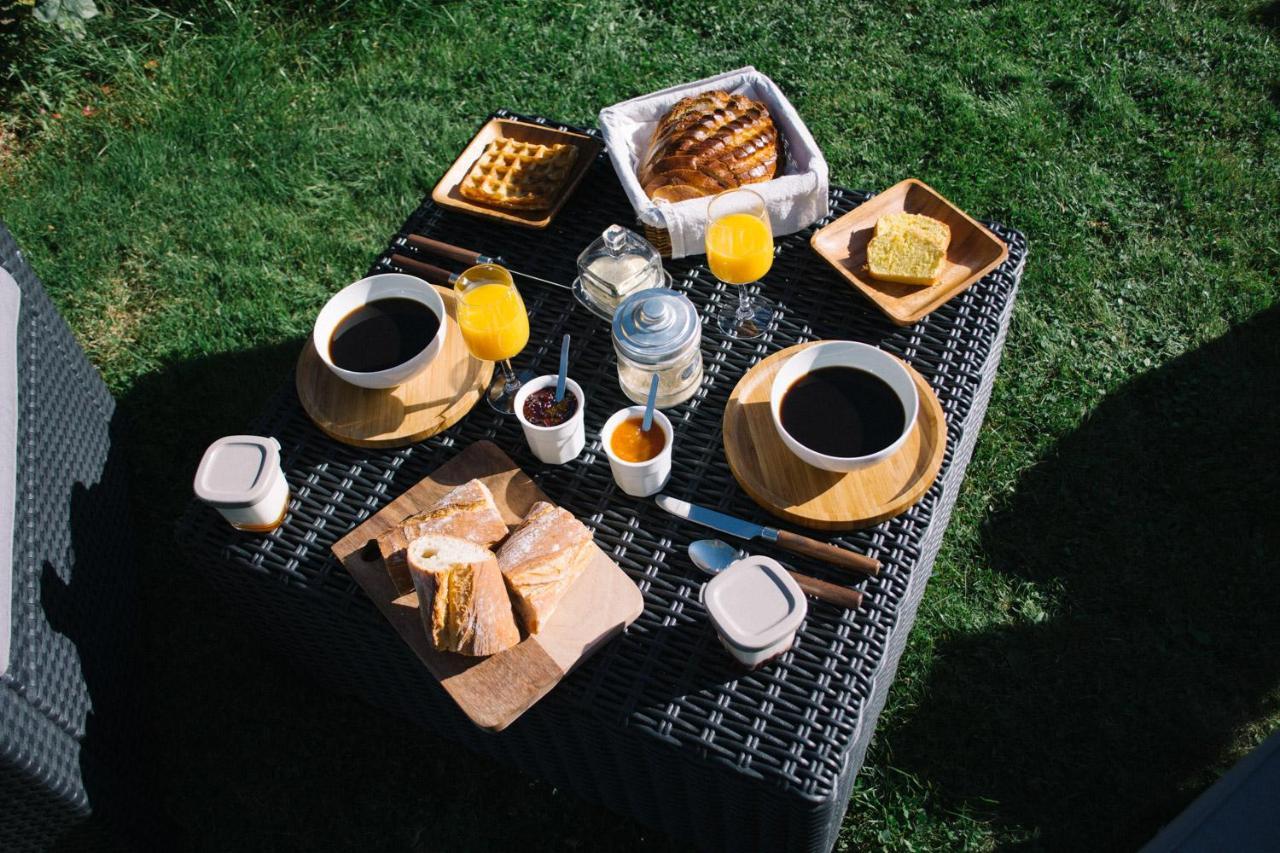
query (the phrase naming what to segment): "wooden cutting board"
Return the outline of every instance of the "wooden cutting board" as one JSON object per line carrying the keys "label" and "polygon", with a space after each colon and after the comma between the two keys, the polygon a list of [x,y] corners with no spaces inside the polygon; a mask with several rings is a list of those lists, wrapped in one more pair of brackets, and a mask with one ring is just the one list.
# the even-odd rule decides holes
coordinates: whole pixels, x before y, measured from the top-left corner
{"label": "wooden cutting board", "polygon": [[398,586],[385,569],[374,538],[412,514],[423,511],[456,486],[478,477],[489,487],[508,527],[516,525],[536,501],[552,501],[495,443],[477,441],[337,542],[331,549],[395,629],[472,721],[483,730],[501,731],[548,692],[579,663],[638,617],[643,608],[643,597],[635,584],[598,545],[589,564],[567,593],[543,630],[504,652],[485,658],[472,658],[435,650],[426,634],[412,587]]}

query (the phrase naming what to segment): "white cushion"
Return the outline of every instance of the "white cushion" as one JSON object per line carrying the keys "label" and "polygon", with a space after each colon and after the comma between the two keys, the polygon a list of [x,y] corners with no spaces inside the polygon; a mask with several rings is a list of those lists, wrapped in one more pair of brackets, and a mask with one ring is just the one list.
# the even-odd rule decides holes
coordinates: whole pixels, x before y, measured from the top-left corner
{"label": "white cushion", "polygon": [[18,408],[17,334],[21,293],[17,284],[7,271],[0,267],[0,676],[7,671],[10,661],[12,588],[12,557],[16,475]]}

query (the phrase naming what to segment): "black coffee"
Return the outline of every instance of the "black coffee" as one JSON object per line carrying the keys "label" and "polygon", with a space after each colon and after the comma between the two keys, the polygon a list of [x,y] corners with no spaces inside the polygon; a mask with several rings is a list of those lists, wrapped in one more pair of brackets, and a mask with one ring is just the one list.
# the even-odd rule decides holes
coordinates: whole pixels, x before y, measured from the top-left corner
{"label": "black coffee", "polygon": [[899,438],[905,425],[905,414],[901,401],[886,382],[869,372],[855,368],[836,366],[817,369],[800,377],[785,391],[780,408],[781,421],[785,430],[800,443],[817,452],[834,457],[858,457],[875,453],[889,446]]}
{"label": "black coffee", "polygon": [[436,314],[421,302],[409,298],[393,297],[375,300],[352,311],[338,323],[329,343],[330,356],[334,364],[344,370],[369,373],[390,369],[409,360],[424,350],[431,342],[439,330],[440,321]]}

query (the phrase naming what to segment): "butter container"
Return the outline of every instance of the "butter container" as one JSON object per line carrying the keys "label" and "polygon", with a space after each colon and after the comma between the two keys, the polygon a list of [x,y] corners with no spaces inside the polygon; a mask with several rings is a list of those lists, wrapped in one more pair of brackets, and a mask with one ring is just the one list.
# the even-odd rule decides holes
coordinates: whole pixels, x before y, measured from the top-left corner
{"label": "butter container", "polygon": [[249,532],[268,532],[282,524],[288,509],[289,489],[280,461],[279,444],[275,438],[247,435],[235,435],[218,439],[206,450],[195,476],[194,489],[196,496],[217,509],[234,528]]}
{"label": "butter container", "polygon": [[670,286],[671,276],[663,267],[660,255],[646,240],[627,228],[613,224],[578,256],[578,274],[573,283],[573,291],[579,302],[605,321],[611,320],[619,304],[632,293],[640,290]]}
{"label": "butter container", "polygon": [[792,646],[797,630],[807,615],[807,603],[803,591],[780,563],[768,557],[753,555],[737,561],[709,581],[702,589],[703,603],[724,647],[742,664],[753,669],[787,651]]}

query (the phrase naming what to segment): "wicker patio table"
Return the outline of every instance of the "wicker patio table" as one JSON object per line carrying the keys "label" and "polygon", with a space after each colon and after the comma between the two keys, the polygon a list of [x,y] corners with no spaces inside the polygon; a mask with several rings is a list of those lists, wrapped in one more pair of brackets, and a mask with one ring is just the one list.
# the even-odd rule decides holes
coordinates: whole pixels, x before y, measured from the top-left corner
{"label": "wicker patio table", "polygon": [[[670,494],[765,523],[769,518],[735,485],[720,442],[722,407],[747,368],[778,349],[810,339],[841,338],[873,343],[906,359],[930,381],[947,417],[947,448],[940,477],[920,502],[898,518],[830,540],[880,559],[881,575],[861,582],[865,603],[855,612],[814,601],[793,650],[766,669],[744,676],[719,645],[698,598],[703,579],[684,551],[703,531],[615,488],[597,433],[607,415],[628,402],[618,386],[608,325],[577,305],[567,290],[519,283],[531,316],[531,343],[516,362],[539,373],[554,371],[562,333],[573,334],[571,373],[587,392],[588,447],[577,461],[558,467],[543,466],[528,452],[517,424],[478,406],[456,426],[422,443],[398,450],[360,450],[331,441],[309,422],[289,381],[250,431],[278,437],[294,500],[284,526],[267,536],[236,534],[208,508],[193,505],[182,521],[186,538],[209,579],[288,656],[326,682],[430,727],[432,731],[708,850],[827,850],[832,846],[938,550],[986,409],[1026,254],[1024,236],[999,224],[986,223],[1010,245],[1008,262],[913,327],[895,327],[807,247],[813,229],[784,238],[763,290],[780,308],[778,323],[756,342],[729,341],[704,324],[705,380],[696,397],[668,412],[678,434]],[[584,521],[643,592],[646,609],[624,634],[607,644],[500,735],[481,732],[465,718],[329,551],[335,541],[467,445],[481,438],[498,442],[552,497]],[[634,226],[634,215],[603,155],[547,231],[524,230],[445,211],[426,200],[401,229],[502,256],[514,266],[558,282],[572,280],[577,253],[613,222]],[[710,318],[723,299],[736,299],[694,258],[667,263],[675,284]],[[833,187],[830,219],[855,207],[870,195]],[[781,555],[802,571],[839,583],[851,579],[822,565]],[[395,239],[370,270],[390,271]]]}

